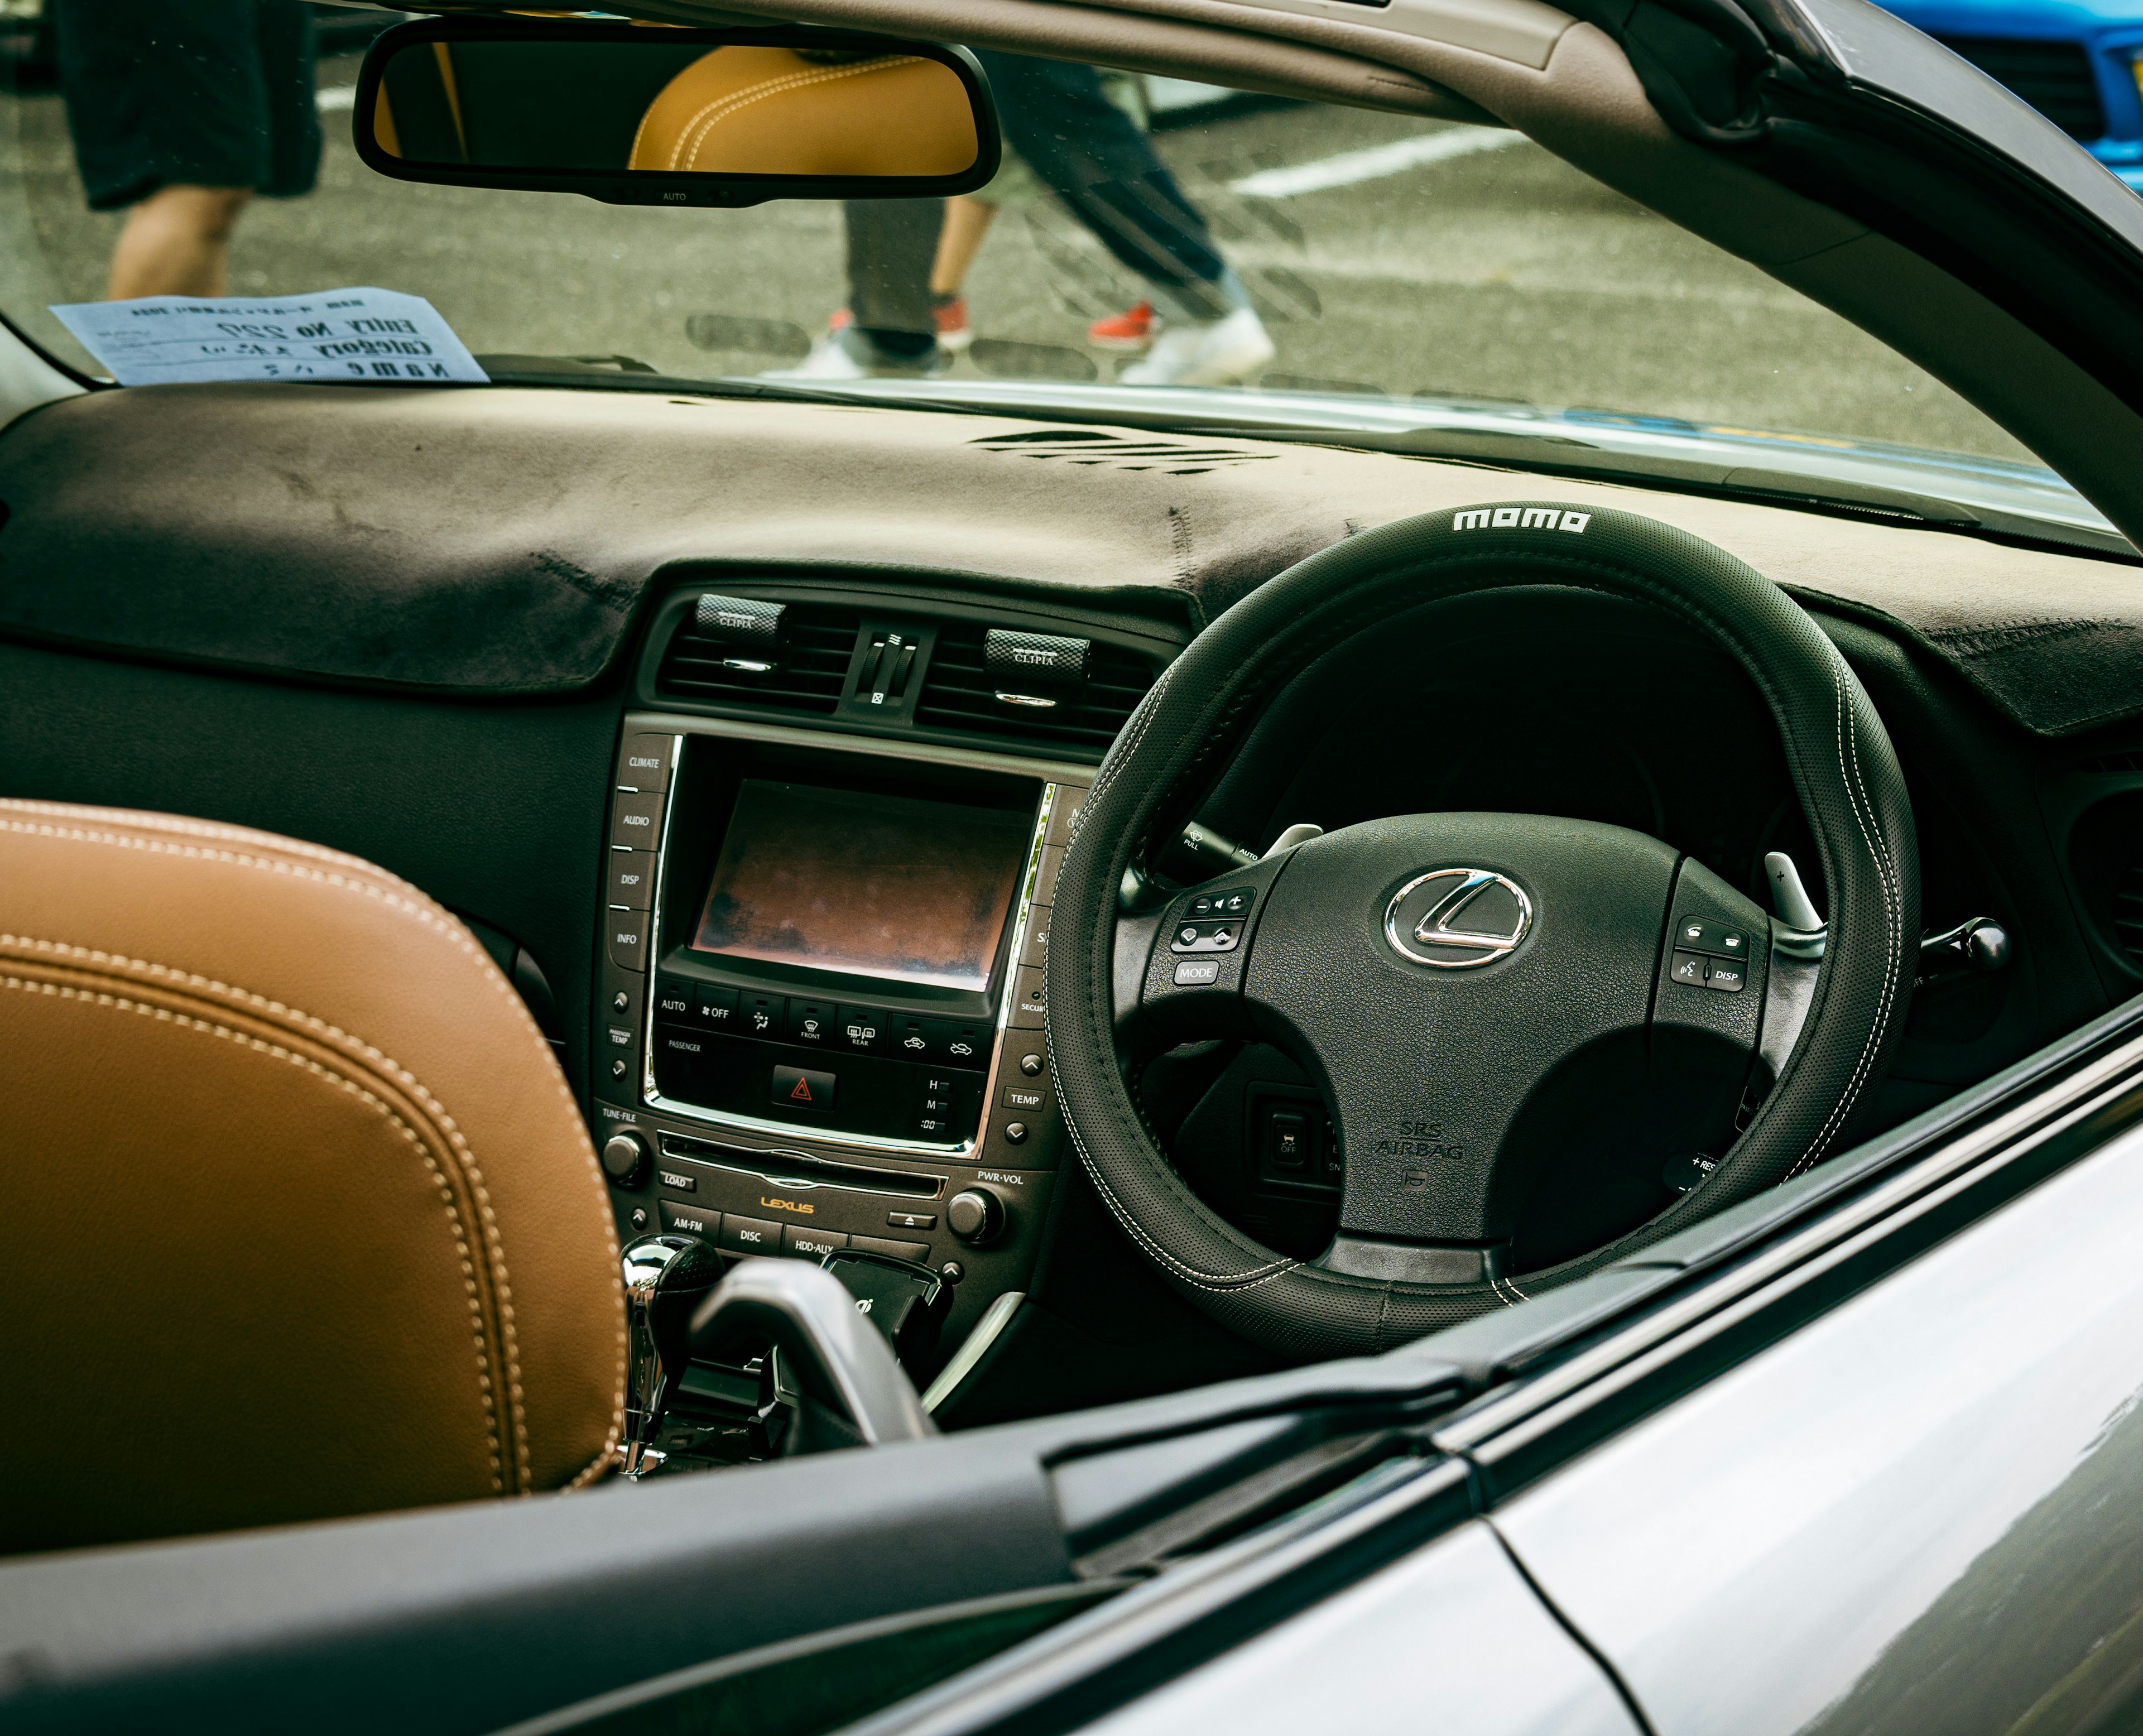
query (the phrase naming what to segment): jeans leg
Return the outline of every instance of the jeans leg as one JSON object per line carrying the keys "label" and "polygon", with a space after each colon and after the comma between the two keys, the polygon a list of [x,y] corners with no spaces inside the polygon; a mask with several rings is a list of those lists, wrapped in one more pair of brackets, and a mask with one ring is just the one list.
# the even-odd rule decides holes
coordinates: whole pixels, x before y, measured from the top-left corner
{"label": "jeans leg", "polygon": [[1203,217],[1159,159],[1146,134],[1104,92],[1099,75],[1090,67],[977,50],[992,82],[1007,141],[1121,263],[1146,279],[1175,312],[1185,318],[1215,319],[1247,304],[1240,284],[1225,264]]}
{"label": "jeans leg", "polygon": [[844,201],[850,307],[856,328],[892,354],[916,356],[929,349],[936,341],[928,282],[943,220],[942,199]]}

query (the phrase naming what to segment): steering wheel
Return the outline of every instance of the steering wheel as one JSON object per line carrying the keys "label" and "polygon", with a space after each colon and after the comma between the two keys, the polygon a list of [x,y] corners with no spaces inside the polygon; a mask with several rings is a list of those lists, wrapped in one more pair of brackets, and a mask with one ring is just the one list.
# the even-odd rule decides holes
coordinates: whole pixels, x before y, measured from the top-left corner
{"label": "steering wheel", "polygon": [[[1433,512],[1347,540],[1294,566],[1220,616],[1163,675],[1123,730],[1085,804],[1055,892],[1045,1007],[1052,1066],[1077,1155],[1115,1219],[1171,1284],[1225,1327],[1290,1359],[1377,1352],[1595,1270],[1811,1167],[1842,1146],[1901,1027],[1919,939],[1916,838],[1903,776],[1875,709],[1844,659],[1804,610],[1744,562],[1680,530],[1624,512],[1530,500]],[[1600,592],[1663,609],[1725,650],[1752,679],[1774,716],[1829,889],[1829,926],[1821,937],[1781,929],[1736,889],[1659,839],[1611,825],[1526,814],[1436,812],[1379,819],[1319,836],[1171,898],[1156,917],[1132,899],[1154,840],[1174,838],[1259,717],[1295,675],[1344,641],[1427,602],[1542,584]],[[1241,1036],[1275,1044],[1309,1070],[1332,1108],[1343,1170],[1337,1236],[1316,1260],[1284,1258],[1229,1225],[1176,1175],[1141,1110],[1125,1052],[1136,1040],[1148,1053],[1196,1036]],[[1505,1269],[1504,1252],[1541,1159],[1537,1105],[1570,1081],[1661,1069],[1669,1124],[1680,1106],[1725,1134],[1687,1173],[1695,1184],[1651,1221],[1580,1258],[1521,1275]],[[1761,1055],[1772,1083],[1737,1137],[1732,1112]],[[1369,751],[1457,752],[1460,742],[1428,715],[1418,739]]]}

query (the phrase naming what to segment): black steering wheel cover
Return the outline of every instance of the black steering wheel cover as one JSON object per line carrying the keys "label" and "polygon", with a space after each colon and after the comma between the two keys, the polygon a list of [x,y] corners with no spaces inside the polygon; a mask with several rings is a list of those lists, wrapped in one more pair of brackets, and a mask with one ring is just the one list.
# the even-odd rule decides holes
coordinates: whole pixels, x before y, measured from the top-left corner
{"label": "black steering wheel cover", "polygon": [[[1904,779],[1878,715],[1838,650],[1799,606],[1747,564],[1685,532],[1630,512],[1534,499],[1423,514],[1335,544],[1280,574],[1220,616],[1164,674],[1130,720],[1098,772],[1062,866],[1053,905],[1045,1012],[1052,1068],[1077,1155],[1113,1217],[1170,1282],[1220,1323],[1279,1355],[1304,1361],[1383,1350],[1599,1269],[1808,1170],[1842,1148],[1901,1030],[1918,952],[1918,888],[1916,840]],[[1342,1274],[1283,1257],[1240,1234],[1198,1199],[1166,1160],[1126,1079],[1114,1043],[1112,983],[1119,886],[1152,824],[1208,785],[1265,705],[1314,657],[1383,618],[1442,598],[1543,583],[1590,590],[1664,608],[1727,650],[1753,680],[1776,720],[1795,788],[1815,838],[1829,895],[1829,940],[1801,1036],[1775,1085],[1714,1174],[1655,1219],[1612,1244],[1558,1267],[1485,1283],[1428,1286]]]}

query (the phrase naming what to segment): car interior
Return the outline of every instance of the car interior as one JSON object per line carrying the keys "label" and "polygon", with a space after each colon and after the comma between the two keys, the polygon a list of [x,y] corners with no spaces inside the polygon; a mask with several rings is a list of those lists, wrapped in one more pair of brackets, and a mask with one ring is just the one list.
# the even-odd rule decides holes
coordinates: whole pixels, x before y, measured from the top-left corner
{"label": "car interior", "polygon": [[[651,1490],[769,1460],[963,1434],[1376,1353],[1519,1308],[1958,1097],[2143,991],[2143,737],[2137,337],[2088,286],[2109,233],[2143,239],[2131,197],[1991,81],[1939,66],[2015,161],[1973,171],[1872,7],[1824,0],[1878,124],[1810,82],[1797,147],[1754,161],[1725,146],[1738,73],[1695,52],[1678,10],[1299,0],[1079,9],[1020,0],[791,0],[795,26],[1081,60],[1368,109],[1502,125],[1840,314],[1936,377],[2072,484],[2104,520],[2060,525],[1861,484],[1798,492],[1771,470],[1628,463],[1509,436],[1408,443],[1101,411],[1039,416],[567,365],[482,388],[364,383],[111,386],[0,336],[0,1082],[8,1163],[7,1367],[38,1427],[0,1430],[0,1551],[72,1551],[631,1483]],[[372,67],[379,159],[415,179],[482,175],[468,142],[418,161],[419,79]],[[997,150],[987,111],[893,174],[959,176]],[[667,51],[663,81],[715,77],[699,47]],[[836,152],[765,173],[869,175]],[[634,15],[720,27],[683,0]]]}

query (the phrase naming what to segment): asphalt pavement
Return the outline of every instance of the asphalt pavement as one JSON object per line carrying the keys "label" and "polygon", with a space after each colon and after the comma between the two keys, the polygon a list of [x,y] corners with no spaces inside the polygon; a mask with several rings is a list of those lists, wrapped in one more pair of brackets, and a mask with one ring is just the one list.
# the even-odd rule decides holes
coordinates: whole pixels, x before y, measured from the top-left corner
{"label": "asphalt pavement", "polygon": [[[1407,396],[1426,391],[2022,456],[2012,442],[1928,376],[1826,310],[1579,173],[1517,135],[1313,104],[1242,103],[1170,116],[1153,140],[1248,283],[1278,348],[1263,384]],[[370,284],[427,296],[476,353],[630,356],[678,375],[748,373],[791,364],[845,298],[840,207],[789,200],[741,211],[618,209],[567,195],[419,186],[383,179],[358,162],[347,131],[353,59],[320,66],[328,146],[317,190],[301,200],[255,201],[233,248],[233,294],[271,294]],[[1037,190],[1003,205],[966,285],[977,342],[959,373],[1106,381],[1121,359],[1086,343],[1086,325],[1139,300],[1143,287],[1061,208]],[[119,218],[85,210],[57,96],[0,96],[0,306],[43,341],[83,362],[44,305],[97,297]]]}

